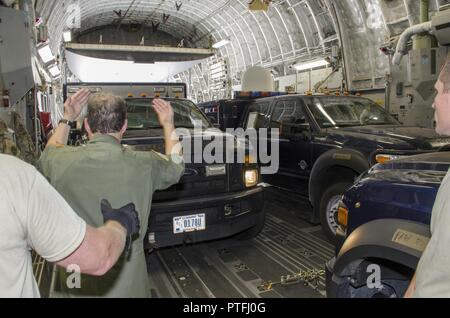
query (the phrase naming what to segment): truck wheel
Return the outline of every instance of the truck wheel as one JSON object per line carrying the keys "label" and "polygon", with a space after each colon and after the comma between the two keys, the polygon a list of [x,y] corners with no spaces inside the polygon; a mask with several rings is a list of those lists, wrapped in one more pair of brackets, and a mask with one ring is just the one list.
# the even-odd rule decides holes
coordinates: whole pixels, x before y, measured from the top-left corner
{"label": "truck wheel", "polygon": [[346,191],[353,185],[347,181],[342,183],[334,184],[326,190],[321,197],[319,210],[320,210],[321,223],[323,231],[327,238],[334,244],[336,243],[336,232],[338,228],[338,221],[337,219],[338,207],[341,200]]}
{"label": "truck wheel", "polygon": [[266,212],[264,209],[256,215],[256,224],[252,227],[245,231],[235,236],[235,239],[242,241],[249,240],[259,235],[263,229],[265,225],[266,216]]}
{"label": "truck wheel", "polygon": [[378,298],[402,298],[405,294],[410,282],[406,280],[387,280],[382,279],[379,283],[380,286],[377,288],[370,288],[367,286],[362,286],[358,288],[355,288],[348,283],[346,283],[338,287],[338,294],[335,296],[338,298],[357,298],[361,299]]}

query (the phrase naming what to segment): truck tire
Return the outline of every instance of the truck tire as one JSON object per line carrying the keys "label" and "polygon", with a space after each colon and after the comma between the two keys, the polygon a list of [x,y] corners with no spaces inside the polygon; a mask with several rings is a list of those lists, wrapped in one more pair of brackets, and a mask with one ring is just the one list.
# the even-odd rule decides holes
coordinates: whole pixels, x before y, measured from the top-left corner
{"label": "truck tire", "polygon": [[254,226],[243,232],[235,236],[235,240],[236,239],[240,241],[243,241],[252,239],[259,235],[263,229],[265,225],[266,217],[266,212],[264,208],[262,211],[257,214],[256,218],[256,222]]}
{"label": "truck tire", "polygon": [[346,283],[341,286],[339,286],[338,291],[337,298],[357,298],[361,299],[378,298],[403,298],[409,285],[410,281],[394,280],[380,280],[380,288],[369,288],[368,286],[364,286],[357,288],[353,288],[350,283]]}
{"label": "truck tire", "polygon": [[[367,278],[367,283],[365,280],[366,278],[362,278],[360,282],[355,286],[352,283],[352,279],[350,278],[344,280],[337,286],[335,298],[403,298],[410,284],[410,275],[413,275],[414,270],[408,269],[412,271],[406,276],[402,275],[392,275],[392,270],[396,271],[396,267],[386,267],[370,262],[365,263],[366,266],[375,265],[379,266],[381,277],[377,278],[371,274]],[[361,272],[364,274],[365,270],[357,269]],[[369,287],[369,283],[375,284]]]}
{"label": "truck tire", "polygon": [[338,183],[331,186],[325,190],[321,198],[319,207],[322,229],[324,233],[331,243],[336,244],[336,232],[338,227],[337,218],[338,206],[340,201],[345,193],[353,184],[349,182],[341,182],[343,183]]}

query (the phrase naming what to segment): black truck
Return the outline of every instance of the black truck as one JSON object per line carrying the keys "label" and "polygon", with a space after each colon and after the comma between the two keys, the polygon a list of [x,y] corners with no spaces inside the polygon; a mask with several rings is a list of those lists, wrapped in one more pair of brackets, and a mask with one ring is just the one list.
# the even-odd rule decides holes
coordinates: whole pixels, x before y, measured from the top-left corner
{"label": "black truck", "polygon": [[[199,162],[193,160],[186,162],[186,171],[180,182],[167,190],[155,193],[150,217],[147,248],[157,248],[224,238],[236,235],[237,239],[249,239],[257,235],[263,228],[265,221],[264,198],[263,190],[264,185],[260,184],[260,173],[258,165],[247,163],[207,163],[203,159]],[[108,92],[122,97],[127,101],[129,127],[124,137],[123,144],[138,151],[149,151],[164,152],[164,142],[160,125],[151,105],[153,98],[162,98],[171,102],[175,115],[175,126],[190,132],[189,137],[184,136],[183,144],[200,142],[202,152],[213,134],[215,138],[225,138],[225,134],[213,128],[210,122],[194,103],[186,99],[186,86],[182,84],[124,84],[90,83],[88,84],[67,84],[64,89],[66,98],[83,88],[88,88],[93,93]],[[81,127],[74,127],[72,144],[82,144],[84,139]],[[185,148],[184,158],[194,158],[196,148],[191,147],[192,152]],[[236,148],[226,150],[236,152]]]}
{"label": "black truck", "polygon": [[321,223],[325,233],[334,243],[338,226],[337,217],[339,203],[346,190],[353,185],[356,178],[375,164],[415,154],[437,150],[450,142],[449,138],[441,138],[431,129],[404,126],[377,104],[368,99],[356,96],[316,95],[286,95],[266,98],[253,99],[243,107],[239,127],[259,129],[279,128],[279,172],[272,175],[263,175],[263,180],[273,186],[283,189],[287,199],[301,200],[308,199],[314,208],[310,220],[314,224]]}
{"label": "black truck", "polygon": [[236,92],[236,95],[234,99],[225,99],[206,102],[198,104],[199,109],[205,114],[213,125],[223,131],[227,129],[235,129],[240,128],[241,121],[247,108],[254,98],[269,97],[287,95],[283,93],[277,92]]}
{"label": "black truck", "polygon": [[213,125],[223,131],[227,129],[231,128],[235,129],[239,127],[240,121],[247,106],[249,105],[250,101],[248,100],[226,99],[228,100],[222,100],[214,101],[198,104],[199,109],[205,114]]}

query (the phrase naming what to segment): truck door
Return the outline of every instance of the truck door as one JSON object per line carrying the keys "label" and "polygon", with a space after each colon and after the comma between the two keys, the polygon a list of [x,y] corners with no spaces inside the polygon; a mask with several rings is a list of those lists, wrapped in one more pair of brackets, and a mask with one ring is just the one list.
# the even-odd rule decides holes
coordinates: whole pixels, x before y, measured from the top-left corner
{"label": "truck door", "polygon": [[298,98],[288,98],[286,99],[278,100],[273,107],[270,123],[271,128],[276,128],[280,129],[280,168],[278,174],[272,176],[271,181],[272,185],[287,189],[303,196],[308,196],[308,191],[309,177],[312,167],[312,149],[310,135],[310,124],[303,105]]}

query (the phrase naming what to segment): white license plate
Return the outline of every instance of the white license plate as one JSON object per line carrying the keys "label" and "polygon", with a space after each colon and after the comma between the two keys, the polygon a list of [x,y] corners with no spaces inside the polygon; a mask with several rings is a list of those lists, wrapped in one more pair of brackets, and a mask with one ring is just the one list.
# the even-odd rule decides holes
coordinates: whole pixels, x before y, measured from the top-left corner
{"label": "white license plate", "polygon": [[173,220],[174,230],[174,234],[180,234],[188,232],[201,231],[206,230],[206,218],[205,214],[196,214],[198,215],[183,216],[179,217],[175,217]]}

